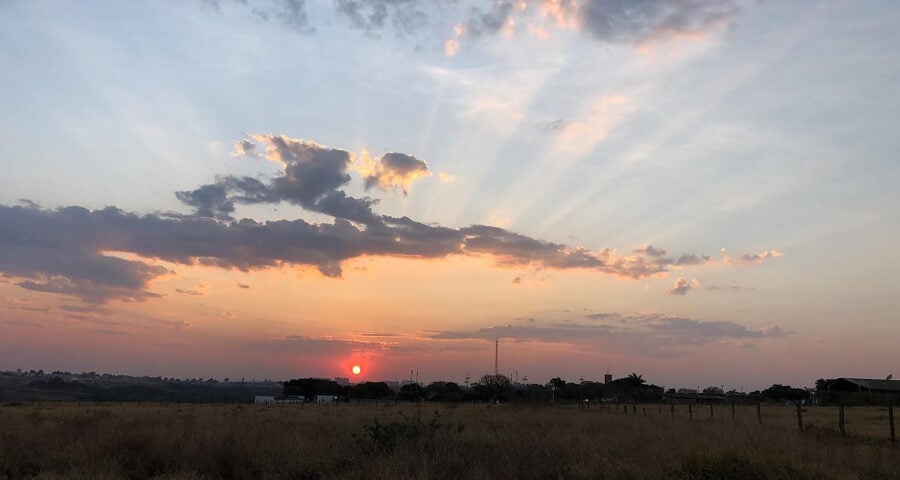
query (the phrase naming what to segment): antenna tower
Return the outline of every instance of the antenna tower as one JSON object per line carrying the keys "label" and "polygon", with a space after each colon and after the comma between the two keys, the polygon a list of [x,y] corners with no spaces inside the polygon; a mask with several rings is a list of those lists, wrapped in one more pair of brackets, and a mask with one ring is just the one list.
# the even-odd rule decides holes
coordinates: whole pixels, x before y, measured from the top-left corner
{"label": "antenna tower", "polygon": [[497,337],[495,341],[495,359],[494,374],[495,378],[499,376],[499,337]]}

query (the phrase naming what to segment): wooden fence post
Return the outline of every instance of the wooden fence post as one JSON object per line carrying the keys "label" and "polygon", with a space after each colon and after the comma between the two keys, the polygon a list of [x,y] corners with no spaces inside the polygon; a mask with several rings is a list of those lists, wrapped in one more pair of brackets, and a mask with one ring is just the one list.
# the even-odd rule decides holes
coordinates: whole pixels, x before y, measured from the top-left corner
{"label": "wooden fence post", "polygon": [[671,415],[672,418],[675,418],[675,405],[673,402],[670,407]]}
{"label": "wooden fence post", "polygon": [[661,404],[658,406],[659,410],[659,415],[662,415],[662,404]]}
{"label": "wooden fence post", "polygon": [[619,412],[619,404],[617,400],[616,403],[616,412]]}
{"label": "wooden fence post", "polygon": [[736,417],[736,412],[735,403],[736,402],[732,401],[731,408],[731,415],[732,421],[735,421]]}
{"label": "wooden fence post", "polygon": [[798,426],[799,431],[803,432],[802,406],[801,408],[801,402],[797,402],[796,407]]}
{"label": "wooden fence post", "polygon": [[636,414],[636,405],[632,405],[632,413],[635,414]]}
{"label": "wooden fence post", "polygon": [[693,420],[692,406],[693,405],[689,403],[688,406],[689,415],[689,419]]}
{"label": "wooden fence post", "polygon": [[714,419],[714,407],[713,403],[710,403],[710,418],[711,420]]}
{"label": "wooden fence post", "polygon": [[839,428],[840,432],[842,435],[846,435],[845,424],[845,417],[844,406],[841,402],[841,404],[839,404]]}
{"label": "wooden fence post", "polygon": [[757,407],[756,405],[758,423],[761,424],[762,424],[761,410],[761,403],[757,403]]}
{"label": "wooden fence post", "polygon": [[643,416],[644,415],[646,415],[647,414],[646,409],[646,407],[642,407]]}
{"label": "wooden fence post", "polygon": [[892,445],[896,444],[895,430],[894,415],[894,406],[892,400],[888,409],[889,416],[890,434],[890,440]]}

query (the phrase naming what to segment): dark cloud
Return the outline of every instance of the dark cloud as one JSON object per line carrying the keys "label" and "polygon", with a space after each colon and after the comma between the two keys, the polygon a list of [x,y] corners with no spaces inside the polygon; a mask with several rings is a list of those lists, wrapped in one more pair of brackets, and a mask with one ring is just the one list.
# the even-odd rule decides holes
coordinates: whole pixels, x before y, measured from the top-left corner
{"label": "dark cloud", "polygon": [[177,288],[175,292],[180,294],[192,296],[203,296],[204,294],[203,292],[196,290],[188,290]]}
{"label": "dark cloud", "polygon": [[651,245],[647,245],[643,247],[635,250],[634,249],[633,253],[643,254],[648,256],[655,257],[659,257],[663,256],[667,253],[665,249],[659,249],[655,248]]}
{"label": "dark cloud", "polygon": [[734,0],[588,0],[577,3],[576,13],[581,28],[598,40],[610,43],[640,44],[644,42],[674,37],[700,35],[710,30],[730,25],[741,10],[741,3]]}
{"label": "dark cloud", "polygon": [[250,285],[246,284],[244,284],[238,283],[237,286],[242,289],[250,289],[251,287]]}
{"label": "dark cloud", "polygon": [[[240,177],[225,175],[218,176],[215,183],[201,186],[194,190],[177,192],[177,198],[195,209],[195,215],[222,220],[231,220],[237,204],[253,204],[286,202],[298,205],[308,210],[367,224],[377,221],[371,207],[378,201],[366,198],[360,199],[347,196],[340,188],[349,183],[351,178],[348,172],[351,160],[350,153],[344,150],[328,148],[313,142],[277,135],[254,135],[254,139],[266,145],[265,157],[283,165],[283,173],[271,179],[261,180],[246,176]],[[257,156],[254,144],[248,140],[243,140],[236,145],[236,151],[244,155]]]}
{"label": "dark cloud", "polygon": [[400,188],[404,194],[408,193],[409,185],[417,178],[432,175],[426,163],[413,156],[400,153],[393,152],[386,154],[379,159],[375,165],[372,172],[365,177],[365,186],[367,190],[377,186],[383,189],[392,188]]}
{"label": "dark cloud", "polygon": [[[93,304],[114,300],[137,301],[160,296],[148,290],[151,280],[171,272],[156,264],[159,260],[184,265],[202,265],[247,271],[287,264],[313,266],[326,276],[340,277],[344,260],[365,256],[394,256],[410,258],[440,258],[452,255],[491,256],[499,265],[543,269],[578,269],[637,279],[669,271],[670,267],[702,262],[709,258],[686,253],[677,260],[662,257],[663,251],[648,246],[636,255],[621,256],[609,248],[597,251],[540,240],[497,227],[475,225],[458,229],[426,224],[408,218],[379,215],[372,210],[377,200],[351,197],[341,189],[350,182],[351,153],[310,142],[277,135],[252,135],[253,139],[265,145],[265,153],[253,154],[282,164],[283,172],[270,179],[219,175],[214,183],[176,195],[195,210],[193,215],[172,214],[137,215],[112,207],[92,211],[77,206],[50,210],[33,206],[0,206],[0,272],[21,288],[72,296]],[[251,219],[233,220],[234,205],[289,202],[308,210],[333,216],[331,223],[310,223],[301,219],[260,222]],[[392,153],[381,158],[382,164],[395,176],[427,171],[425,164],[411,155]],[[241,152],[256,152],[246,143],[240,143]],[[778,255],[772,251],[757,255],[761,258]],[[124,252],[125,259],[105,252]],[[182,290],[177,293],[198,294]]]}
{"label": "dark cloud", "polygon": [[549,121],[544,122],[537,124],[537,128],[541,131],[552,134],[558,134],[564,132],[568,128],[571,123],[570,120],[560,118],[555,120]]}
{"label": "dark cloud", "polygon": [[392,26],[397,34],[401,37],[415,32],[428,22],[428,8],[434,8],[434,5],[426,5],[420,0],[335,0],[334,3],[337,14],[347,19],[353,27],[358,29],[373,37],[378,37],[386,26]]}
{"label": "dark cloud", "polygon": [[485,35],[495,34],[504,28],[514,12],[515,6],[517,2],[510,0],[494,0],[490,8],[488,9],[473,8],[470,16],[463,24],[463,30],[467,36],[477,37]]}

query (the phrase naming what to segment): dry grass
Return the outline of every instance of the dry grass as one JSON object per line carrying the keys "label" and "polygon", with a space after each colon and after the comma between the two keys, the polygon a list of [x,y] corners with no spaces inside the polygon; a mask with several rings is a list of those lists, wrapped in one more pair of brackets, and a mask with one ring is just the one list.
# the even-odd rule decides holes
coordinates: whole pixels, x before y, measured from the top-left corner
{"label": "dry grass", "polygon": [[686,407],[680,406],[674,420],[665,408],[661,417],[656,406],[638,407],[638,416],[565,408],[468,405],[333,406],[165,405],[114,404],[110,405],[39,404],[0,407],[0,479],[189,479],[448,478],[555,479],[559,478],[634,479],[900,479],[900,449],[890,447],[884,440],[887,428],[878,409],[848,409],[848,429],[852,435],[844,439],[824,426],[830,422],[836,427],[836,413],[813,407],[803,412],[812,427],[798,434],[794,409],[787,407],[765,407],[762,427],[757,425],[755,407],[738,407],[736,422],[731,422],[730,407],[719,407],[711,422],[708,407],[695,407],[695,421],[687,421]]}

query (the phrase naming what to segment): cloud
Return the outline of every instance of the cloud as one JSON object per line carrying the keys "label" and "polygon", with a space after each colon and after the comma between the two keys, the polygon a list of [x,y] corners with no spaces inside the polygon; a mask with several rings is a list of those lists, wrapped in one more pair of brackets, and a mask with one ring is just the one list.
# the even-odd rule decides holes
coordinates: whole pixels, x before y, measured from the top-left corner
{"label": "cloud", "polygon": [[[610,43],[640,44],[648,42],[673,38],[702,35],[709,31],[723,28],[731,24],[741,9],[741,2],[730,0],[597,0],[577,2],[577,10],[578,22],[581,28],[597,40]],[[576,2],[569,2],[570,6]]]}
{"label": "cloud", "polygon": [[203,292],[196,290],[188,290],[177,288],[175,292],[180,294],[194,296],[203,296],[204,294]]}
{"label": "cloud", "polygon": [[547,38],[553,28],[582,31],[597,41],[609,44],[622,44],[640,46],[648,43],[683,38],[699,38],[732,25],[746,2],[736,0],[494,0],[489,9],[474,8],[466,19],[457,25],[453,36],[445,41],[445,45],[453,45],[452,51],[448,48],[446,53],[451,56],[457,53],[464,38],[478,38],[502,33],[507,36],[515,36],[518,23],[526,24],[526,31],[539,38]]}
{"label": "cloud", "polygon": [[382,350],[384,346],[384,342],[347,340],[329,337],[314,337],[298,335],[291,335],[285,337],[247,344],[245,348],[252,350],[262,350],[267,352],[285,354],[301,354],[309,356],[337,357],[362,352],[372,352]]}
{"label": "cloud", "polygon": [[588,315],[593,319],[604,323],[539,322],[522,325],[500,325],[471,330],[429,332],[426,337],[437,340],[474,340],[493,341],[499,337],[504,341],[566,344],[585,349],[598,351],[659,356],[669,356],[681,354],[685,348],[709,344],[735,345],[736,341],[783,337],[792,334],[778,327],[767,327],[755,330],[734,322],[726,321],[701,321],[659,314],[645,314],[625,315],[604,313]]}
{"label": "cloud", "polygon": [[770,338],[787,336],[792,333],[779,327],[773,326],[755,330],[750,329],[743,325],[727,321],[712,321],[708,322],[698,321],[686,318],[662,316],[650,316],[640,319],[640,324],[664,336],[686,339],[733,338]]}
{"label": "cloud", "polygon": [[382,189],[399,189],[406,195],[412,182],[419,178],[431,176],[427,164],[413,156],[400,153],[391,152],[384,155],[376,162],[364,167],[365,183],[366,190],[376,186]]}
{"label": "cloud", "polygon": [[[51,210],[33,206],[0,206],[0,272],[21,288],[70,296],[95,304],[111,300],[138,301],[161,296],[148,288],[153,279],[172,273],[158,264],[157,260],[183,265],[201,265],[246,271],[286,265],[314,266],[326,277],[341,277],[343,260],[365,256],[388,256],[435,259],[452,255],[491,256],[499,266],[562,270],[578,269],[633,279],[666,273],[674,266],[703,263],[710,257],[684,254],[676,260],[651,247],[624,256],[609,248],[595,250],[540,240],[499,227],[480,225],[452,228],[374,213],[375,199],[350,197],[341,189],[351,181],[352,154],[345,150],[326,147],[315,142],[276,135],[251,135],[265,148],[258,156],[281,164],[281,171],[270,179],[219,175],[214,183],[175,195],[194,210],[193,214],[164,213],[140,215],[109,207],[96,211],[74,206]],[[260,222],[247,218],[234,221],[235,204],[267,204],[287,201],[310,211],[333,216],[332,222],[311,223],[301,219]],[[427,171],[427,166],[412,155],[393,153],[381,158],[378,184],[403,185]],[[243,152],[256,152],[258,147],[242,142],[238,148]],[[774,250],[757,255],[760,259],[779,255]]]}
{"label": "cloud", "polygon": [[759,263],[767,259],[772,258],[777,258],[782,256],[782,254],[775,250],[770,250],[755,254],[745,254],[740,257],[741,261],[752,264]]}
{"label": "cloud", "polygon": [[679,277],[675,282],[672,288],[671,288],[666,292],[670,295],[679,295],[683,296],[690,290],[695,286],[699,286],[699,282],[695,280],[689,281],[682,277]]}
{"label": "cloud", "polygon": [[433,6],[423,7],[423,2],[416,0],[335,0],[334,5],[337,14],[349,21],[351,26],[364,32],[371,37],[377,37],[388,25],[392,26],[400,37],[416,32],[428,22],[427,10]]}
{"label": "cloud", "polygon": [[201,186],[194,190],[176,192],[177,198],[195,209],[195,216],[214,218],[218,220],[232,220],[236,204],[253,204],[287,202],[300,206],[308,210],[367,224],[377,221],[371,207],[378,202],[369,198],[359,199],[347,196],[340,188],[349,183],[351,178],[348,172],[351,162],[351,153],[341,149],[329,148],[311,141],[279,135],[252,135],[251,138],[265,145],[265,152],[257,155],[255,144],[245,139],[238,143],[234,149],[246,155],[265,158],[282,165],[282,173],[274,178],[261,180],[246,176],[238,177],[227,175],[218,176],[215,183]]}
{"label": "cloud", "polygon": [[250,285],[246,284],[238,283],[237,286],[242,289],[250,289],[251,287]]}
{"label": "cloud", "polygon": [[737,292],[751,290],[756,290],[752,287],[741,286],[735,285],[711,285],[707,287],[706,286],[706,290],[712,292]]}
{"label": "cloud", "polygon": [[649,244],[641,248],[634,250],[633,253],[643,254],[648,256],[655,257],[660,257],[666,255],[666,249],[658,249]]}

